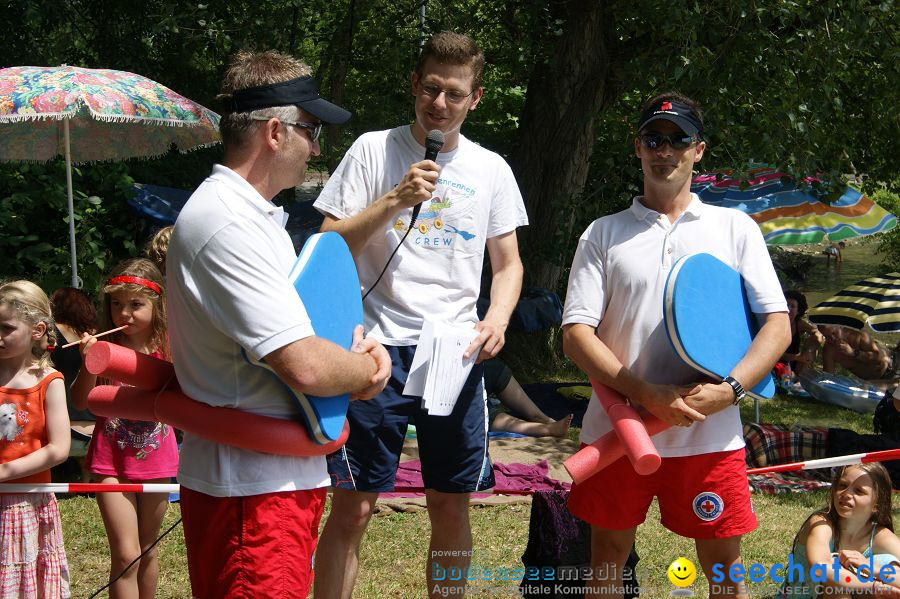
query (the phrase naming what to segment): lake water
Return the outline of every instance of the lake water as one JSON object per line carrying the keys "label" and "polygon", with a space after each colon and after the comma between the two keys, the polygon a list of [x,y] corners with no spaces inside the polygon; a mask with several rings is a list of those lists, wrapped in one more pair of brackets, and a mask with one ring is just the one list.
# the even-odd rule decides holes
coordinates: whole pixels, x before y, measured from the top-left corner
{"label": "lake water", "polygon": [[[843,262],[837,269],[833,260],[830,265],[826,267],[826,255],[819,253],[815,258],[806,282],[797,288],[805,294],[810,308],[856,282],[879,273],[880,269],[881,256],[875,253],[876,243],[867,241],[860,240],[850,242],[842,251]],[[894,334],[874,335],[881,341],[891,345],[897,342],[898,335]]]}
{"label": "lake water", "polygon": [[858,242],[844,248],[842,252],[843,263],[836,267],[833,258],[831,264],[826,267],[826,256],[820,253],[815,257],[812,267],[805,283],[798,288],[805,293],[810,307],[827,298],[844,288],[860,280],[874,275],[880,272],[880,256],[875,253],[875,243]]}

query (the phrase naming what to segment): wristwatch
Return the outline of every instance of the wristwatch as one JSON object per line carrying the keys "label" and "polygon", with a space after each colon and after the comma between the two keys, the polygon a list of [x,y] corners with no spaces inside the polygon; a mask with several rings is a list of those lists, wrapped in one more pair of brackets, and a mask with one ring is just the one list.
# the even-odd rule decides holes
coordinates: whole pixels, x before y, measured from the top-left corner
{"label": "wristwatch", "polygon": [[746,393],[744,389],[740,383],[734,378],[729,375],[723,378],[722,382],[729,384],[732,388],[735,394],[735,398],[732,405],[738,405],[746,397]]}

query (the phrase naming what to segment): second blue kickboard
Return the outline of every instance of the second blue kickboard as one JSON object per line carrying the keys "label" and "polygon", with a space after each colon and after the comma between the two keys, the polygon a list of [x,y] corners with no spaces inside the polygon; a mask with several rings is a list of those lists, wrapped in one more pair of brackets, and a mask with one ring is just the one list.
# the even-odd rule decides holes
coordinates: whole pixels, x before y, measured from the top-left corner
{"label": "second blue kickboard", "polygon": [[[758,330],[757,321],[750,308],[742,276],[735,270],[710,254],[702,253],[682,257],[674,264],[666,282],[664,302],[664,320],[669,339],[678,355],[688,364],[699,371],[717,378],[725,377],[744,356]],[[756,398],[771,398],[775,391],[774,379],[768,373],[765,378],[746,393]]]}

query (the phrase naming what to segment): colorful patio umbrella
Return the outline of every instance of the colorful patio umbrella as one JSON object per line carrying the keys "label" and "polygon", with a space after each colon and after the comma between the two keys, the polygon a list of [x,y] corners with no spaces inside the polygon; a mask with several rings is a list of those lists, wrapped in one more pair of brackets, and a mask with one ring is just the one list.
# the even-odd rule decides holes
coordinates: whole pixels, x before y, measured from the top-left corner
{"label": "colorful patio umbrella", "polygon": [[867,325],[874,331],[881,333],[900,332],[900,271],[881,276],[869,277],[850,286],[812,308],[807,313],[809,321],[815,324],[834,324],[860,329]]}
{"label": "colorful patio umbrella", "polygon": [[742,190],[740,180],[731,178],[731,171],[701,174],[693,178],[691,190],[705,203],[739,209],[751,216],[760,226],[767,244],[772,245],[795,245],[821,242],[826,236],[831,242],[887,231],[897,226],[897,218],[852,187],[848,187],[839,199],[829,205],[818,198],[811,184],[815,180],[809,178],[799,185],[786,181],[786,176],[770,168],[759,168],[750,172],[750,179]]}
{"label": "colorful patio umbrella", "polygon": [[218,115],[162,85],[137,74],[121,71],[64,66],[56,67],[23,66],[0,69],[0,161],[47,161],[59,156],[65,156],[66,166],[72,275],[72,286],[78,286],[71,170],[71,164],[163,155],[174,145],[183,151],[219,142]]}

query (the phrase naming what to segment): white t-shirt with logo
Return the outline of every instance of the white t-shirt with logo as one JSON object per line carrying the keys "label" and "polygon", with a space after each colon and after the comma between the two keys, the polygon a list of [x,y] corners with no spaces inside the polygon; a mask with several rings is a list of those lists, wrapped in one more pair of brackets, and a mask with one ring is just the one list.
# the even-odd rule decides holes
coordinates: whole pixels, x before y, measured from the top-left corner
{"label": "white t-shirt with logo", "polygon": [[[744,279],[751,311],[758,314],[788,311],[786,302],[758,225],[747,215],[735,209],[705,205],[694,194],[685,212],[672,224],[667,217],[646,207],[636,197],[629,209],[595,220],[581,236],[570,274],[562,325],[578,323],[596,328],[596,335],[630,371],[643,380],[659,384],[686,384],[706,378],[679,358],[668,339],[663,319],[663,301],[666,278],[672,266],[680,257],[702,252],[709,253],[741,273]],[[690,427],[672,427],[652,437],[661,457],[678,457],[738,449],[744,445],[738,407],[729,407]],[[611,430],[609,420],[597,397],[591,397],[583,423],[580,441],[590,444]]]}
{"label": "white t-shirt with logo", "polygon": [[[364,305],[365,325],[368,335],[387,345],[403,346],[416,344],[424,319],[460,324],[477,323],[476,302],[479,292],[486,240],[528,224],[523,201],[510,168],[500,156],[460,136],[458,146],[452,151],[439,153],[436,161],[442,168],[433,197],[423,203],[414,227],[382,279],[368,297]],[[424,159],[425,148],[416,141],[408,125],[393,129],[365,134],[356,140],[326,184],[314,206],[322,212],[344,220],[359,213],[399,184],[411,165]],[[374,283],[409,226],[412,209],[404,209],[380,232],[371,237],[356,260],[360,282],[364,292]]]}

